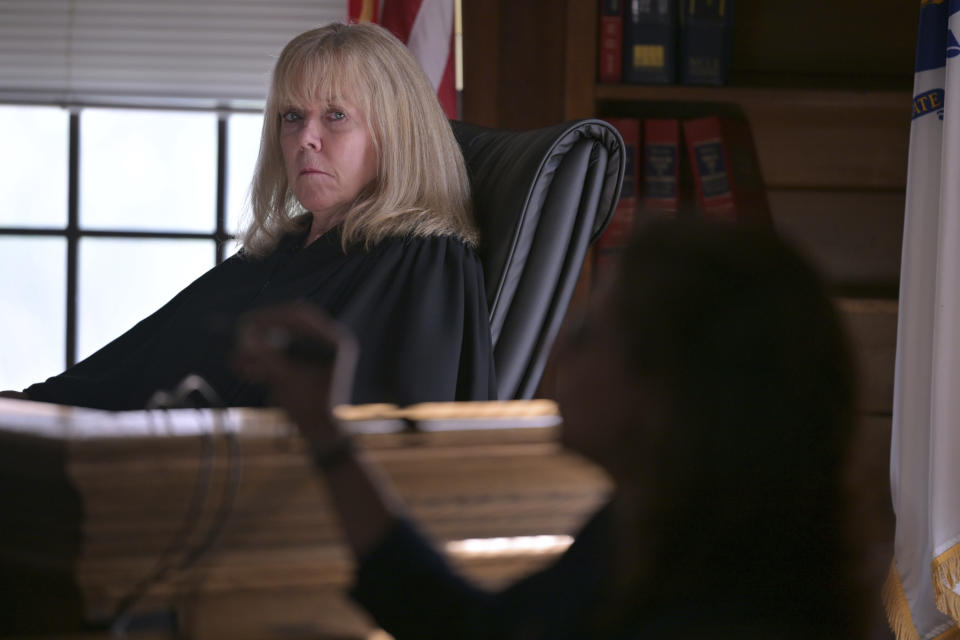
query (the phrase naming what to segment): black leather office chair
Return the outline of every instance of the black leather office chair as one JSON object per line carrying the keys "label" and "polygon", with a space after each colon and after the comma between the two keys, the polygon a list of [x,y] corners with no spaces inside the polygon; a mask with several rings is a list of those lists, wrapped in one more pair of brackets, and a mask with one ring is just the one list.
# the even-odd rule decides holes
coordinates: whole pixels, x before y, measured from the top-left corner
{"label": "black leather office chair", "polygon": [[592,118],[535,130],[517,132],[491,129],[454,121],[452,125],[465,157],[473,193],[474,212],[481,234],[480,255],[484,266],[499,399],[520,399],[533,397],[544,370],[549,352],[567,309],[588,248],[610,221],[622,186],[626,156],[622,138],[612,125]]}

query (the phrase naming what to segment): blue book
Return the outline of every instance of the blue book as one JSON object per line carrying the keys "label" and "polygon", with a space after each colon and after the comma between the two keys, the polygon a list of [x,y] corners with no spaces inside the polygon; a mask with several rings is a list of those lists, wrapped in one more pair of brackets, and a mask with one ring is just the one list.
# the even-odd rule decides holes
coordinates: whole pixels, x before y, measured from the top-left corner
{"label": "blue book", "polygon": [[679,0],[682,6],[679,17],[681,26],[679,64],[681,81],[685,84],[723,85],[728,82],[733,13],[734,9],[733,0]]}
{"label": "blue book", "polygon": [[629,0],[625,7],[623,47],[624,51],[623,66],[623,82],[637,84],[653,83],[662,84],[673,84],[676,80],[677,9],[675,0]]}

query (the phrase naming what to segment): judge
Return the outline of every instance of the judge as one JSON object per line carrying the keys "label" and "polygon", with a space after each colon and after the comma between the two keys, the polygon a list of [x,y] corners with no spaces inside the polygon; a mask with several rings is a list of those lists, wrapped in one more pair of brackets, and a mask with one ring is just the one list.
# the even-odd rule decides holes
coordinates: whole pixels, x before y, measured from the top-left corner
{"label": "judge", "polygon": [[265,403],[261,388],[237,379],[226,364],[236,318],[251,309],[294,301],[318,307],[350,328],[363,348],[353,384],[352,401],[409,404],[424,401],[485,400],[496,396],[483,270],[475,250],[478,235],[471,219],[469,187],[463,157],[428,79],[404,46],[386,30],[371,24],[333,24],[300,34],[285,46],[275,66],[264,117],[259,157],[251,190],[252,221],[243,233],[241,251],[199,278],[155,313],[94,354],[59,375],[24,390],[26,399],[115,410],[144,408],[155,391],[174,388],[188,373],[205,377],[227,406],[256,406]]}

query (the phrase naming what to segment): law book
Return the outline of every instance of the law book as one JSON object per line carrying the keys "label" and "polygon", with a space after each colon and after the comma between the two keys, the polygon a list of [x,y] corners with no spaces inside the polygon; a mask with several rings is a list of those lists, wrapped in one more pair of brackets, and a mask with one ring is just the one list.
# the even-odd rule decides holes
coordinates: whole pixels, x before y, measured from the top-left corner
{"label": "law book", "polygon": [[676,78],[677,8],[675,0],[628,0],[625,5],[623,44],[623,79],[625,83],[642,84],[673,84]]}
{"label": "law book", "polygon": [[623,47],[623,0],[601,0],[601,7],[598,61],[599,65],[598,76],[600,82],[611,83],[620,83],[622,79]]}
{"label": "law book", "polygon": [[636,118],[618,117],[605,120],[618,129],[624,141],[626,156],[626,168],[620,198],[611,221],[596,243],[595,262],[595,277],[601,277],[612,268],[617,260],[618,255],[629,240],[634,227],[638,197],[638,154],[642,140],[640,120]]}
{"label": "law book", "polygon": [[677,213],[679,203],[680,131],[678,119],[646,119],[643,123],[643,203],[645,211],[655,211]]}
{"label": "law book", "polygon": [[771,218],[760,167],[748,122],[744,119],[728,117],[710,116],[702,118],[683,121],[683,131],[697,194],[698,211],[705,217],[729,221],[771,226]]}
{"label": "law book", "polygon": [[680,34],[679,57],[679,78],[685,84],[722,85],[727,83],[729,75],[730,54],[734,0],[679,0],[681,7],[679,11]]}

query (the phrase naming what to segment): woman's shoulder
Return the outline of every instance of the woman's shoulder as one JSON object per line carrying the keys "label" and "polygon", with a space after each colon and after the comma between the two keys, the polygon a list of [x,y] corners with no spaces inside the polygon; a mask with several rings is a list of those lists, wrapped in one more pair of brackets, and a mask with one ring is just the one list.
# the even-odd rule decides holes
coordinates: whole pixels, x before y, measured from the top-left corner
{"label": "woman's shoulder", "polygon": [[370,254],[376,259],[402,267],[419,271],[440,271],[450,273],[454,272],[469,275],[475,273],[482,273],[483,268],[481,260],[475,249],[456,236],[448,235],[408,235],[387,237],[370,249]]}
{"label": "woman's shoulder", "polygon": [[422,235],[414,234],[389,236],[375,244],[374,248],[379,247],[385,251],[417,252],[453,254],[469,257],[477,256],[476,250],[461,238],[451,234],[426,234]]}

